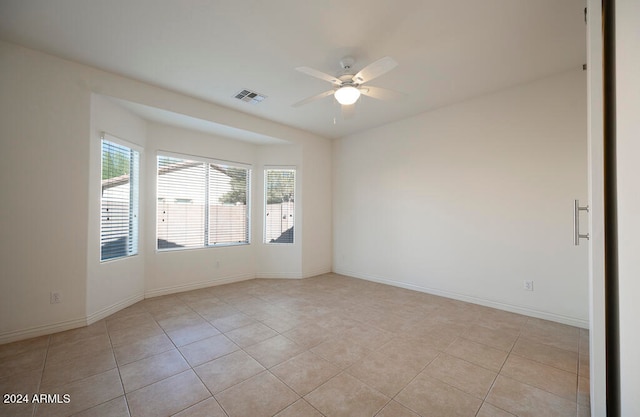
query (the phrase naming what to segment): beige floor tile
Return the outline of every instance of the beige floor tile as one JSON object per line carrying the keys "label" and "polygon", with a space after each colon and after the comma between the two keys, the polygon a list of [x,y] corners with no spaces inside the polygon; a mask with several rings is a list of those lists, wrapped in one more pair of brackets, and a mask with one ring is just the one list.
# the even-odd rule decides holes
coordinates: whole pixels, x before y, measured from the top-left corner
{"label": "beige floor tile", "polygon": [[153,355],[171,350],[175,348],[175,346],[171,340],[163,333],[156,336],[152,336],[147,338],[142,338],[129,344],[118,346],[114,348],[114,352],[116,360],[119,366],[127,364]]}
{"label": "beige floor tile", "polygon": [[542,416],[551,417],[571,417],[576,415],[576,403],[563,398],[540,389],[503,376],[499,376],[485,401],[503,410],[505,410],[519,417],[538,417]]}
{"label": "beige floor tile", "polygon": [[155,320],[152,315],[147,312],[136,314],[121,317],[111,318],[106,318],[106,326],[109,332],[112,332],[132,327],[147,325],[151,325],[155,323]]}
{"label": "beige floor tile", "polygon": [[318,345],[334,335],[334,333],[313,323],[303,324],[283,333],[284,336],[292,340],[299,345],[307,349]]}
{"label": "beige floor tile", "polygon": [[[272,382],[323,404],[327,415],[361,414],[398,417],[468,415],[477,410],[477,417],[589,416],[589,331],[583,329],[331,273],[302,280],[275,279],[246,281],[144,300],[91,325],[51,335],[0,345],[0,392],[70,391],[73,396],[73,405],[31,405],[26,408],[0,406],[0,415],[63,415],[78,412],[85,416],[127,416],[129,404],[135,415],[227,416],[213,396],[246,384],[258,374],[273,375]],[[300,398],[277,411],[279,417],[319,417],[322,412]],[[377,409],[370,404],[361,406],[350,395],[350,390],[367,397],[384,400]],[[501,370],[482,407],[478,409],[492,377]],[[392,402],[386,394],[393,395],[400,390]],[[127,391],[125,402],[123,380]]]}
{"label": "beige floor tile", "polygon": [[492,309],[488,309],[477,319],[475,324],[488,328],[496,330],[504,330],[519,333],[524,325],[527,323],[528,317],[521,315],[504,311]]}
{"label": "beige floor tile", "polygon": [[397,402],[392,400],[377,414],[376,413],[375,417],[420,417],[420,416]]}
{"label": "beige floor tile", "polygon": [[138,302],[125,308],[117,312],[112,314],[107,318],[112,319],[119,317],[147,312],[142,302]]}
{"label": "beige floor tile", "polygon": [[404,406],[416,412],[424,417],[474,417],[481,405],[482,400],[461,391],[445,383],[430,377],[423,372],[416,377],[413,381],[396,396],[395,400]]}
{"label": "beige floor tile", "polygon": [[459,337],[459,333],[454,330],[448,330],[441,325],[438,325],[437,328],[426,327],[418,330],[414,330],[407,333],[403,331],[403,336],[415,341],[415,342],[430,348],[440,351],[444,351]]}
{"label": "beige floor tile", "polygon": [[531,385],[575,402],[576,401],[577,379],[577,375],[572,373],[548,366],[519,356],[511,353],[505,364],[500,374],[530,385]]}
{"label": "beige floor tile", "polygon": [[111,343],[114,347],[133,343],[138,341],[141,339],[164,334],[164,332],[160,326],[154,322],[145,324],[139,326],[129,327],[112,331],[109,332]]}
{"label": "beige floor tile", "polygon": [[129,393],[138,389],[187,370],[189,366],[177,349],[169,351],[130,363],[119,368],[125,392]]}
{"label": "beige floor tile", "polygon": [[510,413],[500,409],[486,402],[481,406],[481,407],[476,417],[517,417]]}
{"label": "beige floor tile", "polygon": [[15,342],[0,345],[0,360],[28,352],[39,350],[46,350],[49,345],[50,336],[47,335]]}
{"label": "beige floor tile", "polygon": [[219,393],[215,395],[216,398],[230,417],[270,417],[282,410],[299,399],[299,396],[273,375],[267,371],[265,371]]}
{"label": "beige floor tile", "polygon": [[362,324],[352,326],[340,332],[337,336],[355,341],[355,342],[372,350],[378,349],[393,338],[393,334],[383,330],[377,329],[372,326]]}
{"label": "beige floor tile", "polygon": [[207,297],[203,296],[198,299],[189,301],[187,304],[190,308],[198,313],[202,311],[207,311],[212,308],[222,304],[222,301],[214,297]]}
{"label": "beige floor tile", "polygon": [[394,396],[403,388],[420,372],[420,368],[413,366],[412,362],[401,357],[391,358],[379,352],[373,352],[350,367],[346,369],[346,372],[373,388],[390,397]]}
{"label": "beige floor tile", "polygon": [[198,324],[179,328],[171,331],[167,331],[167,334],[176,346],[183,346],[221,333],[217,329],[207,322],[203,321]]}
{"label": "beige floor tile", "polygon": [[350,366],[362,358],[372,353],[372,351],[356,343],[351,340],[334,337],[312,348],[311,351],[327,360],[342,369],[344,369]]}
{"label": "beige floor tile", "polygon": [[303,320],[298,318],[293,315],[290,315],[286,317],[278,317],[270,315],[266,315],[260,319],[260,323],[261,322],[279,333],[283,333],[296,327],[303,324]]}
{"label": "beige floor tile", "polygon": [[43,368],[47,351],[46,349],[39,349],[35,350],[27,351],[13,356],[5,358],[0,361],[0,378],[4,378],[13,375],[29,371]]}
{"label": "beige floor tile", "polygon": [[212,321],[218,319],[230,316],[236,314],[241,314],[241,312],[230,305],[221,301],[220,303],[199,310],[198,313],[204,318],[208,321]]}
{"label": "beige floor tile", "polygon": [[526,324],[522,327],[521,335],[526,338],[533,340],[539,343],[574,352],[578,352],[579,348],[579,329],[575,327],[534,318],[529,318]]}
{"label": "beige floor tile", "polygon": [[307,351],[272,368],[270,371],[300,395],[305,395],[312,391],[340,372],[340,368],[335,366],[325,359],[311,352]]}
{"label": "beige floor tile", "polygon": [[51,389],[51,393],[69,394],[70,402],[66,404],[38,404],[36,410],[36,416],[41,417],[53,417],[70,415],[93,407],[123,395],[124,393],[117,368],[68,384],[59,386]]}
{"label": "beige floor tile", "polygon": [[578,353],[543,344],[521,337],[516,343],[512,352],[520,356],[557,368],[573,373],[577,373],[578,361]]}
{"label": "beige floor tile", "polygon": [[303,399],[300,399],[277,414],[273,417],[323,417],[323,415],[314,408],[307,402]]}
{"label": "beige floor tile", "polygon": [[205,316],[205,318],[209,319],[210,323],[220,331],[222,332],[226,332],[256,323],[258,321],[243,313],[233,310],[237,312],[226,316],[220,317]]}
{"label": "beige floor tile", "polygon": [[111,348],[111,344],[108,335],[103,334],[71,342],[63,343],[49,348],[47,354],[47,364],[56,363],[67,362],[83,356],[92,355],[98,352]]}
{"label": "beige floor tile", "polygon": [[590,405],[590,381],[588,378],[580,377],[578,379],[578,384],[577,403],[584,405]]}
{"label": "beige floor tile", "polygon": [[335,417],[369,417],[375,415],[390,399],[381,393],[371,388],[357,379],[345,373],[341,373],[328,381],[304,397],[312,406],[326,416]]}
{"label": "beige floor tile", "polygon": [[216,359],[194,368],[195,371],[210,391],[215,394],[247,379],[265,370],[265,368],[243,351],[236,351],[220,358]]}
{"label": "beige floor tile", "polygon": [[262,323],[257,322],[247,326],[241,327],[224,334],[241,347],[244,348],[268,339],[277,335],[277,332]]}
{"label": "beige floor tile", "polygon": [[121,396],[101,404],[74,415],[74,417],[129,417],[128,405],[124,396]]}
{"label": "beige floor tile", "polygon": [[42,378],[42,371],[38,369],[30,371],[14,374],[0,379],[0,394],[11,393],[36,393]]}
{"label": "beige floor tile", "polygon": [[[336,311],[329,314],[326,314],[314,321],[314,323],[326,330],[336,334],[342,334],[355,340],[359,336],[375,338],[376,334],[372,331],[382,332],[382,330],[358,321],[351,319],[337,308]],[[367,329],[371,329],[372,333],[367,335]],[[354,333],[350,335],[350,331],[354,331]]]}
{"label": "beige floor tile", "polygon": [[51,335],[51,339],[50,346],[54,346],[65,343],[73,342],[95,336],[103,335],[107,333],[106,320],[101,320],[93,324],[79,328],[58,333]]}
{"label": "beige floor tile", "polygon": [[427,366],[423,373],[457,388],[480,399],[484,399],[496,377],[497,373],[449,355],[442,354]]}
{"label": "beige floor tile", "polygon": [[96,353],[80,357],[67,362],[49,362],[45,365],[40,392],[50,392],[52,387],[62,385],[116,368],[116,364],[113,352],[110,348]]}
{"label": "beige floor tile", "polygon": [[237,345],[230,340],[223,334],[219,334],[181,347],[179,349],[191,366],[194,367],[217,358],[224,356],[239,349]]}
{"label": "beige floor tile", "polygon": [[419,371],[421,370],[439,355],[439,351],[417,341],[400,337],[396,337],[381,347],[378,351],[393,360],[401,359],[410,363]]}
{"label": "beige floor tile", "polygon": [[396,334],[400,333],[402,328],[407,321],[408,320],[395,314],[395,311],[388,314],[384,317],[376,320],[368,320],[365,322],[377,328],[391,333]]}
{"label": "beige floor tile", "polygon": [[281,335],[278,335],[271,338],[253,345],[245,348],[245,351],[265,367],[270,368],[291,358],[303,352],[305,349],[289,339]]}
{"label": "beige floor tile", "polygon": [[227,414],[223,411],[221,407],[215,398],[211,397],[190,407],[174,415],[174,417],[227,417]]}
{"label": "beige floor tile", "polygon": [[154,318],[157,322],[164,320],[164,319],[185,314],[191,313],[194,311],[186,305],[174,305],[164,309],[152,311],[150,313]]}
{"label": "beige floor tile", "polygon": [[450,355],[475,364],[492,371],[499,372],[508,355],[508,352],[466,339],[462,338],[459,338],[447,348],[445,352]]}
{"label": "beige floor tile", "polygon": [[127,399],[131,417],[149,417],[168,416],[174,414],[202,401],[211,396],[209,392],[192,370],[186,371],[127,394]]}
{"label": "beige floor tile", "polygon": [[590,405],[585,405],[578,403],[577,417],[591,417],[591,412]]}
{"label": "beige floor tile", "polygon": [[590,349],[589,330],[584,329],[580,329],[579,332],[579,354],[589,356]]}
{"label": "beige floor tile", "polygon": [[589,355],[585,354],[583,355],[579,355],[579,363],[578,368],[579,366],[578,372],[579,376],[585,377],[586,378],[590,378],[590,370]]}
{"label": "beige floor tile", "polygon": [[181,305],[185,305],[185,303],[181,301],[177,295],[165,295],[167,296],[162,296],[150,298],[146,299],[141,302],[145,310],[153,314],[171,309]]}
{"label": "beige floor tile", "polygon": [[176,315],[171,315],[161,319],[157,319],[158,324],[167,332],[175,330],[186,327],[193,326],[201,324],[206,323],[206,320],[202,318],[199,314],[191,310],[187,310],[189,311]]}
{"label": "beige floor tile", "polygon": [[513,331],[505,330],[499,330],[491,329],[478,325],[470,327],[468,331],[464,336],[467,339],[509,352],[518,338],[518,333]]}
{"label": "beige floor tile", "polygon": [[[0,378],[0,394],[18,394],[16,393],[27,394],[30,399],[32,394],[39,392],[38,387],[43,373],[39,370],[34,370],[9,376],[4,378]],[[7,404],[3,400],[0,404],[0,415],[6,416],[25,417],[29,417],[33,416],[34,406],[31,402]]]}

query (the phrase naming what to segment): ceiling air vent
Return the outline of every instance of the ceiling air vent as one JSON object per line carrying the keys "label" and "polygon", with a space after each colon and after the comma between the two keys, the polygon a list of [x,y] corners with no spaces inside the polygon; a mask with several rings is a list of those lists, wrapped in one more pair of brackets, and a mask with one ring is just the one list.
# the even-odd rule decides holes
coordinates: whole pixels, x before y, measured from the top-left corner
{"label": "ceiling air vent", "polygon": [[234,96],[235,98],[248,103],[254,104],[258,104],[268,97],[267,96],[245,89],[238,93]]}

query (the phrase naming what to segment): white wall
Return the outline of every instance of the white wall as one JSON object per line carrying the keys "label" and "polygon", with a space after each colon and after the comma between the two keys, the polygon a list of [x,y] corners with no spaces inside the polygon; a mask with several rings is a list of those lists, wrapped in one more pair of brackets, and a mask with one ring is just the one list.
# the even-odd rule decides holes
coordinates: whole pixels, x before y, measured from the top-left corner
{"label": "white wall", "polygon": [[301,213],[303,221],[302,225],[304,232],[302,239],[304,249],[302,255],[302,277],[308,277],[332,271],[332,228],[324,222],[328,220],[330,225],[333,217],[332,206],[333,196],[331,175],[324,174],[332,171],[331,142],[316,142],[303,146],[303,155],[304,165],[300,173],[299,179],[302,188],[299,194],[304,202]]}
{"label": "white wall", "polygon": [[[205,251],[187,251],[181,254],[155,254],[155,226],[147,215],[144,221],[145,239],[141,244],[144,266],[139,265],[139,257],[107,266],[95,264],[96,242],[89,242],[90,228],[96,228],[95,209],[96,197],[88,191],[96,171],[96,153],[92,146],[98,125],[103,123],[113,130],[118,128],[107,114],[115,109],[100,112],[91,125],[91,96],[95,93],[162,109],[289,142],[301,148],[296,153],[302,157],[296,161],[302,172],[308,160],[312,175],[323,178],[303,180],[301,187],[310,186],[311,202],[330,201],[330,164],[318,165],[315,158],[324,161],[331,159],[330,141],[303,131],[79,64],[0,41],[0,211],[0,266],[0,343],[77,327],[135,299],[140,291],[138,272],[144,269],[146,295],[187,288],[224,277],[253,277],[256,273],[255,254],[218,248],[221,261],[219,271],[207,270],[211,265]],[[323,210],[316,212],[312,222],[305,220],[300,209],[300,253],[297,257],[299,276],[304,276],[302,262],[312,253],[326,273],[331,270],[331,212]],[[191,136],[181,145],[160,134],[154,139],[148,130],[143,159],[148,160],[159,147],[178,152],[198,154],[212,151],[216,138]],[[260,152],[251,145],[236,144],[216,149],[214,157],[222,159],[219,149],[232,160],[242,161],[250,152],[258,162]],[[149,199],[155,184],[150,184],[150,167],[143,165],[146,211],[156,206]],[[50,291],[62,292],[62,304],[49,304]],[[119,128],[126,130],[138,124],[129,115],[123,115],[126,122]],[[240,264],[246,261],[244,255],[248,255],[254,270],[250,271]],[[154,133],[165,133],[169,130],[151,127]],[[105,289],[109,296],[96,294]],[[134,277],[125,285],[126,276]],[[143,140],[137,133],[135,140]]]}
{"label": "white wall", "polygon": [[[69,73],[65,62],[36,56],[30,51],[0,43],[0,214],[0,342],[37,334],[44,330],[60,330],[82,324],[86,313],[86,277],[88,206],[90,114],[90,98],[87,90],[79,83],[75,74]],[[50,304],[50,292],[58,290],[62,295],[62,304]]]}
{"label": "white wall", "polygon": [[[427,113],[339,140],[334,147],[334,270],[341,273],[448,296],[585,327],[588,323],[587,246],[574,247],[572,237],[573,200],[578,197],[584,204],[587,196],[586,75],[578,69],[573,71]],[[534,292],[523,291],[523,280],[534,280]]]}
{"label": "white wall", "polygon": [[640,294],[640,128],[640,48],[640,2],[632,0],[616,1],[616,53],[617,167],[619,266],[620,360],[622,416],[640,416],[640,399],[638,395],[640,384],[640,336],[638,320],[640,313],[638,298]]}
{"label": "white wall", "polygon": [[[89,200],[87,247],[87,314],[89,321],[95,321],[142,299],[144,295],[144,264],[145,243],[142,239],[139,243],[139,254],[127,258],[104,262],[100,262],[100,212],[101,190],[99,186],[101,179],[101,133],[105,132],[116,137],[129,142],[134,146],[144,148],[146,140],[146,125],[145,121],[125,110],[104,96],[91,94],[91,117],[88,190]],[[146,188],[146,178],[144,170],[140,168],[140,188],[139,219],[144,219],[146,205],[143,198]],[[139,221],[139,236],[145,236],[144,221]],[[144,151],[140,155],[141,160],[146,156]]]}

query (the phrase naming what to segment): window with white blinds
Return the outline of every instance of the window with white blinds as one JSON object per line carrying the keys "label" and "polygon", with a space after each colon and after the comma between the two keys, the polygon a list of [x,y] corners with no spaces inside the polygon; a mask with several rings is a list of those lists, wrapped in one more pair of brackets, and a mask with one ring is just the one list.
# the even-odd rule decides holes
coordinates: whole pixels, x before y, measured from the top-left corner
{"label": "window with white blinds", "polygon": [[275,243],[290,244],[294,243],[295,201],[294,195],[295,191],[295,179],[296,169],[265,169],[265,243]]}
{"label": "window with white blinds", "polygon": [[158,155],[157,196],[157,250],[184,249],[249,243],[249,210],[250,168],[223,163],[164,155]]}
{"label": "window with white blinds", "polygon": [[101,242],[101,261],[106,261],[138,254],[138,207],[139,185],[139,152],[126,146],[107,140],[103,138],[101,148],[102,157],[101,208],[100,238]]}

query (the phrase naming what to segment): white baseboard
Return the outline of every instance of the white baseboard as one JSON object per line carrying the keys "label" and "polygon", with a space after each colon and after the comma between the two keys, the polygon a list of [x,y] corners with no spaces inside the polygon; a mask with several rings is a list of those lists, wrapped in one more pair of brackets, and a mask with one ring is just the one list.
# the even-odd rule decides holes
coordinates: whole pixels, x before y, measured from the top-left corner
{"label": "white baseboard", "polygon": [[480,305],[524,315],[587,329],[589,328],[589,324],[588,320],[541,311],[526,307],[466,295],[448,291],[397,281],[366,273],[360,273],[339,268],[335,268],[333,272],[343,275],[367,280],[435,295]]}
{"label": "white baseboard", "polygon": [[256,273],[256,278],[265,279],[302,279],[316,276],[332,272],[331,266],[326,266],[328,267],[318,268],[311,270],[299,272],[260,272]]}
{"label": "white baseboard", "polygon": [[255,277],[259,279],[301,279],[303,275],[299,272],[257,272]]}
{"label": "white baseboard", "polygon": [[144,294],[138,294],[116,303],[110,306],[104,308],[87,316],[87,324],[89,325],[109,316],[114,313],[132,305],[144,299]]}
{"label": "white baseboard", "polygon": [[333,272],[332,271],[332,266],[331,265],[327,266],[303,271],[302,278],[307,278],[325,274]]}
{"label": "white baseboard", "polygon": [[79,318],[50,324],[36,326],[25,329],[1,333],[0,334],[0,344],[8,343],[40,336],[51,334],[76,328],[86,326],[87,322],[86,318]]}
{"label": "white baseboard", "polygon": [[256,277],[255,274],[243,274],[239,275],[218,278],[210,280],[187,284],[165,287],[145,291],[144,298],[149,298],[172,294],[182,292],[204,288],[219,285],[243,281],[252,279]]}

